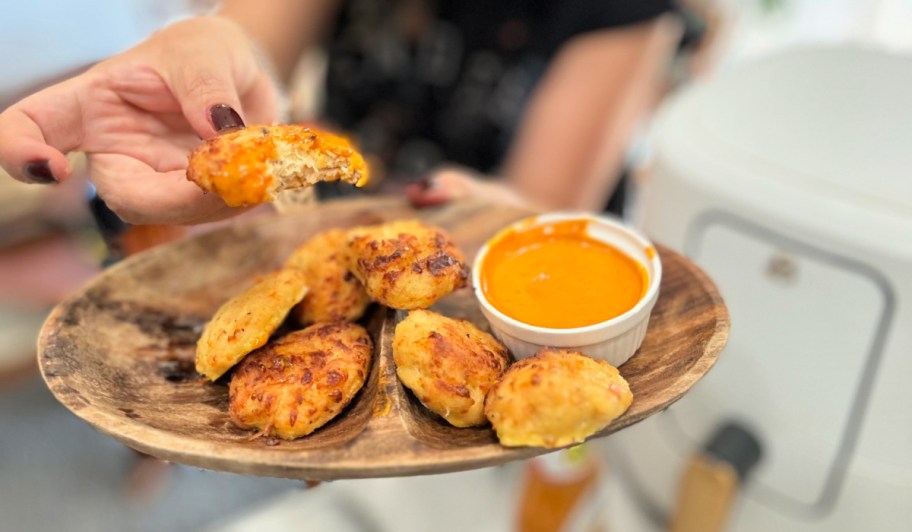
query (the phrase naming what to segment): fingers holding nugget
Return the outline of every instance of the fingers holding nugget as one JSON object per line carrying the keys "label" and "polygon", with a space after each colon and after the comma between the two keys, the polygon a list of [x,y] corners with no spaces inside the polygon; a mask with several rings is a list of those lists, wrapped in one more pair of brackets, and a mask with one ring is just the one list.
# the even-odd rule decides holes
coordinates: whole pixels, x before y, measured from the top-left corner
{"label": "fingers holding nugget", "polygon": [[320,181],[344,181],[360,186],[366,183],[368,174],[367,166],[363,158],[345,138],[325,132],[296,125],[278,125],[274,126],[249,126],[209,139],[190,154],[186,177],[205,191],[215,192],[230,206],[250,206],[274,200],[277,193],[284,190],[308,187]]}

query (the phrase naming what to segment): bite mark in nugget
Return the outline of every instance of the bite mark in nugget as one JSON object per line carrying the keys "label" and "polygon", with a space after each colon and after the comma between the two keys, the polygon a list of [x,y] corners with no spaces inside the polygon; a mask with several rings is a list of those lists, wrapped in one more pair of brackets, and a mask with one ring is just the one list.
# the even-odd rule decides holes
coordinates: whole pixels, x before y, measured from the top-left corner
{"label": "bite mark in nugget", "polygon": [[628,384],[615,367],[604,361],[590,358],[580,353],[564,349],[549,349],[545,348],[531,357],[518,361],[506,372],[501,380],[489,393],[486,401],[485,414],[492,424],[503,446],[534,446],[554,448],[581,442],[606,426],[627,410],[634,397]]}
{"label": "bite mark in nugget", "polygon": [[332,229],[316,235],[295,250],[285,263],[285,267],[300,270],[306,275],[308,285],[310,289],[304,300],[292,310],[292,314],[300,324],[307,325],[318,322],[339,321],[356,321],[361,317],[369,304],[370,300],[362,284],[349,270],[349,263],[346,231],[339,229]]}
{"label": "bite mark in nugget", "polygon": [[399,378],[427,408],[441,416],[456,427],[476,426],[485,424],[484,406],[485,396],[501,376],[509,363],[508,350],[489,334],[480,330],[468,321],[449,318],[426,310],[414,310],[394,329],[393,354]]}
{"label": "bite mark in nugget", "polygon": [[294,332],[272,342],[246,357],[233,373],[229,388],[229,408],[232,422],[241,429],[259,428],[259,435],[272,435],[288,440],[307,435],[327,423],[343,411],[363,385],[369,372],[372,353],[372,342],[366,330],[357,324],[337,322],[315,324],[303,330]]}
{"label": "bite mark in nugget", "polygon": [[229,300],[219,308],[211,321],[207,323],[197,344],[195,362],[196,370],[210,380],[214,381],[236,364],[251,351],[264,345],[281,324],[293,306],[303,299],[308,290],[305,275],[299,271],[284,269],[266,275],[244,291]]}
{"label": "bite mark in nugget", "polygon": [[408,310],[426,308],[455,289],[465,285],[468,271],[463,255],[445,232],[416,220],[404,220],[379,225],[355,228],[349,231],[350,269],[364,285],[370,298],[393,309]]}
{"label": "bite mark in nugget", "polygon": [[296,125],[277,125],[273,126],[250,126],[209,139],[192,152],[188,161],[187,178],[206,191],[215,192],[230,206],[250,206],[274,200],[277,193],[287,189],[296,189],[310,186],[320,181],[334,181],[341,180],[360,186],[366,183],[368,175],[365,160],[344,137]]}

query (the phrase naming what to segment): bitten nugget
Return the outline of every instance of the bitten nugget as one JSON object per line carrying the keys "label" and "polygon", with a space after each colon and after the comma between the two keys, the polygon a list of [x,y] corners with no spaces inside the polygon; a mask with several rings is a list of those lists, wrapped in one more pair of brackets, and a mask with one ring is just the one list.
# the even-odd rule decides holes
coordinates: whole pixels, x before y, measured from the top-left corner
{"label": "bitten nugget", "polygon": [[370,301],[362,284],[349,270],[349,264],[346,231],[339,229],[332,229],[316,235],[295,250],[285,263],[285,267],[301,270],[306,276],[310,289],[304,300],[293,309],[292,314],[302,325],[327,321],[355,321],[362,316]]}
{"label": "bitten nugget", "polygon": [[261,435],[272,435],[289,440],[309,434],[327,423],[343,411],[363,385],[369,372],[372,353],[372,343],[367,331],[362,327],[353,323],[337,322],[316,324],[278,339],[246,357],[233,373],[229,388],[229,406],[231,419],[236,426],[243,429],[258,428]]}
{"label": "bitten nugget", "polygon": [[264,345],[283,321],[292,307],[303,299],[308,289],[305,275],[301,271],[284,269],[266,275],[246,290],[232,298],[220,307],[213,318],[205,327],[197,344],[195,364],[197,371],[212,381],[217,379],[253,350]]}
{"label": "bitten nugget", "polygon": [[501,376],[509,363],[508,350],[490,335],[480,330],[468,321],[449,318],[427,310],[414,310],[396,326],[393,343],[393,354],[399,378],[427,408],[441,416],[456,427],[465,427],[485,424],[484,407],[485,396]]}
{"label": "bitten nugget", "polygon": [[391,308],[408,310],[428,307],[437,300],[455,289],[465,285],[468,270],[462,254],[444,231],[415,220],[407,220],[356,228],[349,231],[350,269],[363,284],[372,299]]}
{"label": "bitten nugget", "polygon": [[502,445],[519,446],[561,447],[582,441],[603,428],[626,411],[632,401],[633,396],[628,385],[616,368],[604,361],[592,359],[580,353],[564,349],[545,349],[514,364],[487,396],[485,414],[492,424]]}
{"label": "bitten nugget", "polygon": [[275,126],[250,126],[209,139],[190,154],[186,177],[206,191],[215,192],[230,206],[248,206],[274,200],[277,193],[287,189],[294,189],[311,186],[317,182],[342,180],[360,186],[366,183],[368,175],[364,159],[345,138],[328,133],[296,125],[279,125]]}

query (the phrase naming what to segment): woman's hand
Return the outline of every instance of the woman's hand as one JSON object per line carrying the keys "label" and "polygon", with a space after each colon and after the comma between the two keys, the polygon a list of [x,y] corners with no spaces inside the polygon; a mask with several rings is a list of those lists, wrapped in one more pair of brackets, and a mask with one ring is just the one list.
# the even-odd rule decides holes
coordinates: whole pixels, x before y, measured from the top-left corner
{"label": "woman's hand", "polygon": [[234,213],[216,196],[207,196],[184,176],[188,153],[202,140],[217,135],[219,131],[252,123],[271,123],[277,119],[278,97],[272,82],[258,60],[251,41],[236,23],[219,17],[198,17],[169,26],[132,49],[101,62],[84,73],[25,98],[0,114],[0,165],[14,177],[25,182],[50,184],[68,179],[71,171],[64,154],[70,151],[86,151],[90,167],[90,176],[103,200],[125,221],[136,223],[197,223],[226,217]]}
{"label": "woman's hand", "polygon": [[466,169],[458,167],[444,167],[433,172],[428,179],[408,185],[405,190],[407,197],[412,204],[418,207],[426,207],[440,205],[456,200],[475,199],[502,205],[524,208],[536,209],[537,207],[524,198],[514,189],[502,182],[491,180],[486,180],[478,174]]}

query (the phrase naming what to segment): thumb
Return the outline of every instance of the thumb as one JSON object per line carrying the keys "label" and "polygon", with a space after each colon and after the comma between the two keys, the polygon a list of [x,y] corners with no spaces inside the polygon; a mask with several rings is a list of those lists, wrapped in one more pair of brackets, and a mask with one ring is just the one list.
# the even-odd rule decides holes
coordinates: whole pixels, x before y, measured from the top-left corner
{"label": "thumb", "polygon": [[[255,103],[263,104],[261,71],[252,42],[239,24],[220,16],[202,16],[175,23],[156,34],[137,48],[138,55],[152,59],[156,69],[180,105],[183,115],[197,134],[204,139],[211,138],[226,130],[244,126],[247,112],[258,113]],[[252,104],[249,110],[242,106],[241,101]]]}
{"label": "thumb", "polygon": [[478,173],[458,168],[444,168],[434,172],[430,179],[416,182],[407,186],[405,192],[409,201],[416,207],[426,207],[439,205],[458,200],[474,199],[492,203],[525,208],[542,208],[534,205],[505,183],[494,180],[484,181]]}
{"label": "thumb", "polygon": [[214,66],[200,68],[198,64],[191,68],[179,68],[174,72],[164,74],[165,80],[181,107],[183,115],[197,134],[204,139],[211,138],[224,131],[245,126],[244,120],[241,115],[242,109],[235,82],[229,64],[220,67]]}
{"label": "thumb", "polygon": [[434,181],[430,179],[422,179],[406,185],[405,190],[405,194],[410,203],[414,206],[419,207],[427,207],[439,205],[447,203],[452,200],[449,191],[438,187]]}
{"label": "thumb", "polygon": [[451,169],[436,170],[430,178],[417,181],[408,185],[405,190],[408,200],[417,207],[426,207],[439,205],[473,196],[479,185],[472,178],[459,170]]}

